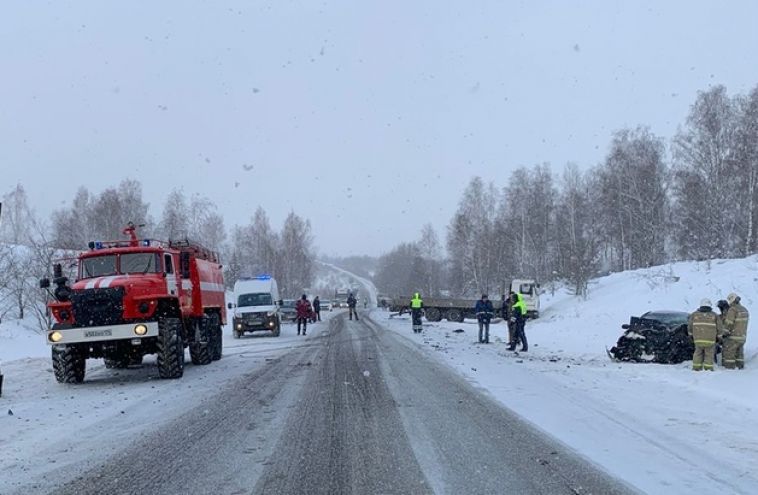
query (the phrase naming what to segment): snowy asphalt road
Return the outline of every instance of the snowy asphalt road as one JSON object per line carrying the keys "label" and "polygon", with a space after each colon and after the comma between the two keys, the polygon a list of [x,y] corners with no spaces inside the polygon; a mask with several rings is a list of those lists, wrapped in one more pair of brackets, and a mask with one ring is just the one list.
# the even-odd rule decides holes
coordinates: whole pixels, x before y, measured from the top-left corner
{"label": "snowy asphalt road", "polygon": [[53,491],[57,494],[186,494],[340,494],[439,493],[462,494],[542,493],[547,494],[602,494],[629,493],[629,489],[515,416],[442,365],[422,355],[414,347],[366,318],[354,323],[343,316],[331,319],[329,331],[322,332],[310,345],[298,347],[223,388],[213,403],[193,408],[160,431],[146,437],[84,475]]}

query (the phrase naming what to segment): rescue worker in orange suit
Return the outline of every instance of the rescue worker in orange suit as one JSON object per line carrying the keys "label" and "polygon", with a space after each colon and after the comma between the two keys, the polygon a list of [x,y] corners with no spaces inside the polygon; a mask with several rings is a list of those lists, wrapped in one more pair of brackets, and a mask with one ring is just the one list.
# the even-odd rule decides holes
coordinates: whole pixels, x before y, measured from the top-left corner
{"label": "rescue worker in orange suit", "polygon": [[740,304],[741,299],[736,293],[731,293],[726,297],[730,307],[723,318],[723,328],[721,333],[722,341],[722,364],[724,368],[731,369],[744,369],[744,348],[749,318],[749,314],[746,308]]}
{"label": "rescue worker in orange suit", "polygon": [[688,317],[688,334],[693,338],[695,346],[692,368],[695,371],[707,370],[714,371],[714,354],[717,337],[722,334],[722,325],[721,318],[712,311],[712,304],[708,298],[701,300],[699,308]]}

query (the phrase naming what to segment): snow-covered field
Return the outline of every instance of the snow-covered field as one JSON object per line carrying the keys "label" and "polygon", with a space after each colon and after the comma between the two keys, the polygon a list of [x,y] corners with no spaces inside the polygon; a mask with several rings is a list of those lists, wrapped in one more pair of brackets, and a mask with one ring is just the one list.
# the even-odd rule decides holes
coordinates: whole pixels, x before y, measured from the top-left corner
{"label": "snow-covered field", "polygon": [[373,311],[371,317],[442,360],[511,409],[614,474],[647,493],[758,493],[758,339],[751,321],[746,349],[746,369],[742,371],[718,369],[713,372],[691,372],[689,361],[679,365],[616,363],[606,357],[605,347],[614,345],[629,317],[653,309],[694,310],[704,296],[715,302],[733,290],[742,296],[743,304],[758,317],[758,257],[700,263],[689,262],[612,275],[595,280],[587,301],[561,292],[543,297],[543,317],[526,325],[530,352],[519,354],[506,351],[507,332],[504,322],[491,325],[491,345],[477,344],[477,323],[425,323],[422,335],[413,335],[408,316],[392,317],[385,311]]}
{"label": "snow-covered field", "polygon": [[[159,380],[154,356],[147,356],[143,365],[124,370],[106,370],[102,360],[88,360],[84,385],[60,385],[53,378],[49,347],[44,342],[44,337],[15,322],[3,322],[0,327],[0,366],[5,377],[0,406],[0,494],[21,488],[23,493],[35,493],[51,487],[104,460],[110,455],[211,397],[220,388],[265,364],[277,356],[297,346],[306,345],[326,327],[326,322],[309,326],[308,337],[297,336],[294,324],[284,324],[279,338],[254,333],[238,340],[231,338],[231,328],[224,328],[224,358],[205,366],[192,366],[188,354],[184,377],[179,380]],[[327,321],[335,313],[325,313]]]}

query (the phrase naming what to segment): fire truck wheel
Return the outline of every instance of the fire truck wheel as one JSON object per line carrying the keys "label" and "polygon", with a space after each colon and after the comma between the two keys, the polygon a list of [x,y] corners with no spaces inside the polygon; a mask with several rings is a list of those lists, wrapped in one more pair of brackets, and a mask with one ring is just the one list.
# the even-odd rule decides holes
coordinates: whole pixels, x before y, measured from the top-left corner
{"label": "fire truck wheel", "polygon": [[204,343],[198,342],[193,342],[189,345],[191,361],[194,365],[206,365],[211,363],[212,359],[211,352],[213,343],[211,336],[212,333],[208,318],[203,318],[203,320],[194,324],[200,325],[203,336]]}
{"label": "fire truck wheel", "polygon": [[223,351],[223,335],[219,315],[213,314],[209,316],[210,321],[209,323],[211,331],[211,359],[215,361],[221,359]]}
{"label": "fire truck wheel", "polygon": [[184,359],[184,350],[181,332],[181,321],[177,318],[163,318],[159,320],[159,332],[157,344],[157,364],[160,378],[181,378],[183,375]]}
{"label": "fire truck wheel", "polygon": [[56,379],[59,383],[81,383],[85,377],[86,359],[82,353],[75,346],[54,346],[52,349],[52,357],[54,372]]}

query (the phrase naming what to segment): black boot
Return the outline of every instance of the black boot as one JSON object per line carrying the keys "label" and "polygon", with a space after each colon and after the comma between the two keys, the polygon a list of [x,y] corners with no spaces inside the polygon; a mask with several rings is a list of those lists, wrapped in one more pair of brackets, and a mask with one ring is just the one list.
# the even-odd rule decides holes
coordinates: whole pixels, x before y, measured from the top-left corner
{"label": "black boot", "polygon": [[524,328],[522,325],[518,330],[518,340],[520,341],[521,347],[521,351],[525,353],[528,349],[528,343]]}

